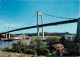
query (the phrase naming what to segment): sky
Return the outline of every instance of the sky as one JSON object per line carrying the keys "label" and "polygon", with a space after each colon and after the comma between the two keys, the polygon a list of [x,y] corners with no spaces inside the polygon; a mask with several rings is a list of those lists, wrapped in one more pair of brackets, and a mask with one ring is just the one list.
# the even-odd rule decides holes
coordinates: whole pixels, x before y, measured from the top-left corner
{"label": "sky", "polygon": [[[74,18],[78,18],[79,16],[79,0],[69,0],[71,1],[67,0],[63,1],[65,0],[0,0],[0,32],[5,32],[6,30],[6,25],[10,27],[9,30],[10,30],[23,27],[27,27],[31,25],[35,25],[37,24],[36,20],[38,19],[36,18],[38,16],[35,16],[34,21],[33,21],[30,23],[23,26],[23,24],[24,24],[29,21],[29,20],[33,15],[37,13],[38,10],[39,12],[49,14],[55,16],[63,17]],[[72,23],[70,24],[65,24],[56,26],[52,26],[44,27],[44,31],[47,32],[65,32],[76,33],[77,25],[77,23]],[[36,27],[35,29],[31,29],[19,31],[13,32],[11,33],[36,33],[37,31]],[[43,15],[43,19],[45,20],[44,22],[47,22],[45,21],[49,19],[47,18],[51,18],[52,17],[48,17],[44,15]],[[54,17],[55,21],[59,19],[55,18]],[[40,27],[40,31],[41,33],[41,29]],[[51,21],[53,22],[52,19]],[[40,22],[42,21],[38,21]],[[39,19],[40,20],[40,17]]]}

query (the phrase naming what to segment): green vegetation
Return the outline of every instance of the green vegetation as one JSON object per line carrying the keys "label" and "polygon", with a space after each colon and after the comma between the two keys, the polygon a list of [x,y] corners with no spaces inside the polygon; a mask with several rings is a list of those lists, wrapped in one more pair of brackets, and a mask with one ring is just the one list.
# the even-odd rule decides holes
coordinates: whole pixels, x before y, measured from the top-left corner
{"label": "green vegetation", "polygon": [[[75,37],[75,34],[72,34],[68,32],[60,33],[56,33],[48,32],[44,32],[44,35],[47,36],[52,36],[56,35],[57,36],[61,36],[66,34],[67,35],[74,35]],[[37,36],[37,33],[25,33],[25,35],[32,36]],[[41,31],[39,34],[42,36],[42,35]]]}
{"label": "green vegetation", "polygon": [[60,40],[58,36],[52,36],[48,38],[47,41],[47,45],[50,47],[48,47],[51,53],[53,53],[55,49],[54,49],[52,45],[55,44],[59,44],[60,42]]}
{"label": "green vegetation", "polygon": [[26,45],[25,42],[24,44],[22,40],[17,42],[18,43],[13,43],[12,48],[11,49],[7,47],[4,49],[4,51],[11,52],[23,53],[28,54],[33,54],[42,55],[46,55],[50,52],[48,48],[47,49],[47,45],[43,44],[43,41],[40,39],[35,38],[37,39],[33,39],[32,38],[31,43],[30,45]]}
{"label": "green vegetation", "polygon": [[79,56],[80,54],[80,43],[76,43],[73,41],[65,40],[64,45],[64,46],[67,50],[68,53],[64,55],[75,56]]}
{"label": "green vegetation", "polygon": [[60,39],[61,43],[62,44],[63,44],[66,50],[65,51],[65,55],[68,56],[80,56],[80,43],[78,42],[66,40],[64,36]]}
{"label": "green vegetation", "polygon": [[52,36],[48,38],[47,41],[47,45],[42,41],[40,37],[39,38],[31,39],[30,45],[26,45],[24,41],[22,40],[18,41],[17,43],[13,43],[12,48],[6,47],[4,50],[4,51],[11,52],[23,53],[28,54],[34,54],[42,56],[42,55],[45,56],[50,56],[48,57],[53,56],[57,56],[55,48],[54,49],[52,45],[55,44],[59,44],[59,43],[64,45],[65,49],[65,53],[62,55],[67,56],[79,56],[80,52],[79,54],[80,50],[79,47],[80,49],[80,43],[76,43],[76,45],[74,41],[72,41],[66,40],[65,37],[62,37],[60,40],[58,36]]}

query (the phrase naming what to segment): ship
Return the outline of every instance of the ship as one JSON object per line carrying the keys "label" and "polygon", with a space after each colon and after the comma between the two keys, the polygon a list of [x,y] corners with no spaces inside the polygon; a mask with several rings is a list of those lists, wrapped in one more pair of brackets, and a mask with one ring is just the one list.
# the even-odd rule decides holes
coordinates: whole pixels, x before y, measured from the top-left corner
{"label": "ship", "polygon": [[23,38],[15,37],[13,38],[3,40],[6,41],[13,41],[24,40],[29,40],[28,36],[27,38]]}

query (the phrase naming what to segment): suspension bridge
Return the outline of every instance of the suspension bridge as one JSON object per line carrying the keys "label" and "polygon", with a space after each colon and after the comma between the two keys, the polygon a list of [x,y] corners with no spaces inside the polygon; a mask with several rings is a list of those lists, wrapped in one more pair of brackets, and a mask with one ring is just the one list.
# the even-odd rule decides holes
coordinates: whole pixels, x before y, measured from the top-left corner
{"label": "suspension bridge", "polygon": [[[58,17],[58,16],[53,16],[53,15],[50,15],[45,13],[37,12],[32,18],[28,20],[28,22],[26,23],[23,26],[26,25],[29,21],[33,21],[31,23],[34,22],[36,20],[38,20],[35,22],[35,24],[31,25],[32,26],[24,27],[23,28],[22,27],[17,29],[13,29],[14,30],[6,31],[6,32],[2,32],[1,34],[7,34],[7,33],[14,32],[14,31],[20,31],[20,30],[31,29],[31,28],[37,28],[37,36],[39,37],[39,29],[41,27],[42,28],[43,38],[44,39],[44,28],[45,26],[56,26],[56,25],[61,25],[62,24],[74,23],[77,22],[77,33],[76,33],[76,39],[79,39],[80,36],[80,18],[67,18],[67,17]],[[50,17],[49,20],[47,20],[47,22],[43,22],[46,21],[46,20],[44,20],[43,16],[45,15],[45,16],[49,16]],[[34,20],[33,18],[34,18],[35,16],[37,16],[37,19]],[[41,24],[38,23],[40,22],[41,19]],[[50,19],[50,22],[49,22]],[[40,19],[40,18],[42,18]],[[57,18],[59,18],[57,19]],[[46,19],[46,18],[45,18]]]}

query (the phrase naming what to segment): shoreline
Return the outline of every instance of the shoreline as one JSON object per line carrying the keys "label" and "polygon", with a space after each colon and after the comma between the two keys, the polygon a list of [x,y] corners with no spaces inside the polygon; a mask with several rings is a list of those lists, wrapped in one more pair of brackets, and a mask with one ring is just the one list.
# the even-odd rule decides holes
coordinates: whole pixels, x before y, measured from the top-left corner
{"label": "shoreline", "polygon": [[[8,52],[2,51],[0,48],[0,57],[50,57],[48,56],[40,56],[29,54],[17,53],[12,52]],[[53,57],[80,57],[78,56],[50,56]]]}
{"label": "shoreline", "polygon": [[16,53],[12,52],[8,52],[2,51],[0,48],[0,57],[37,57],[37,55],[28,54]]}

